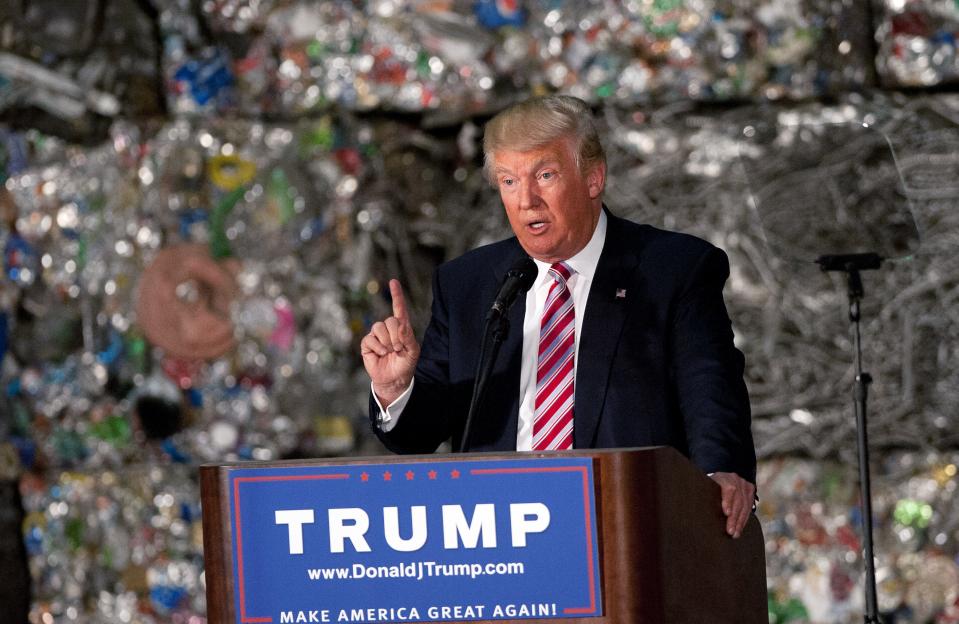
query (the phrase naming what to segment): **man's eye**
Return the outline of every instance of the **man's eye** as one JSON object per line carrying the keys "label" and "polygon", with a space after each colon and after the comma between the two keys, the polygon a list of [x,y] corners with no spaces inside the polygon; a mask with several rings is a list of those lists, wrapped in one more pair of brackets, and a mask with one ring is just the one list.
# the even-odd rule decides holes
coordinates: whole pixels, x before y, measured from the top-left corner
{"label": "man's eye", "polygon": [[555,174],[554,173],[550,171],[546,171],[541,174],[541,178],[545,180],[548,180],[553,178]]}
{"label": "man's eye", "polygon": [[514,181],[513,179],[509,178],[505,178],[500,182],[504,185],[508,186],[512,186]]}

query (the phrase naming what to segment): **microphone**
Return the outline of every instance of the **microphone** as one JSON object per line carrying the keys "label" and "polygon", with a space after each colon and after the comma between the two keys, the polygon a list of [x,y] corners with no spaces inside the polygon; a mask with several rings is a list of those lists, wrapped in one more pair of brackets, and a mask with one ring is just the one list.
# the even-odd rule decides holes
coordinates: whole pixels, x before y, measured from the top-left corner
{"label": "microphone", "polygon": [[508,271],[486,318],[486,325],[477,366],[470,406],[458,451],[463,452],[468,451],[472,424],[476,413],[480,410],[487,382],[492,370],[500,347],[506,337],[510,325],[506,313],[520,293],[526,293],[531,287],[537,275],[537,267],[531,258],[524,256],[515,263]]}
{"label": "microphone", "polygon": [[527,292],[531,287],[537,275],[537,268],[533,260],[528,255],[517,260],[507,272],[502,284],[490,309],[487,316],[487,321],[504,315],[512,305],[519,294]]}

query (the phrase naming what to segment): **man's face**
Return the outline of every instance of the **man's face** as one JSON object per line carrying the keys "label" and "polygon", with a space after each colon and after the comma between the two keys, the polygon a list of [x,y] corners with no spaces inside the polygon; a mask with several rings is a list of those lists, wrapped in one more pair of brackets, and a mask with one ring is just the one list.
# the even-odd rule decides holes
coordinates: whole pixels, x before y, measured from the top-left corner
{"label": "man's face", "polygon": [[605,178],[605,166],[600,164],[584,174],[577,168],[570,139],[562,138],[539,148],[528,151],[499,150],[493,153],[493,172],[510,224],[522,247],[534,259],[549,263],[567,260],[586,246],[594,231],[601,209],[601,195]]}

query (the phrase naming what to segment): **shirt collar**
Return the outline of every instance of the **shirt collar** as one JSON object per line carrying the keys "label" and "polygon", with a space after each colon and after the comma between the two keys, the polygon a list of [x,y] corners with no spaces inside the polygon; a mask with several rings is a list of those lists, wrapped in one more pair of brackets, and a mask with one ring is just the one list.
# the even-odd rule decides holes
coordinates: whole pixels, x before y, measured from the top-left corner
{"label": "shirt collar", "polygon": [[[581,275],[591,281],[595,273],[605,242],[607,227],[607,218],[605,210],[601,210],[598,221],[591,238],[585,247],[576,254],[565,261],[577,275]],[[536,282],[537,286],[548,281],[552,281],[548,274],[551,264],[534,259],[538,272]]]}

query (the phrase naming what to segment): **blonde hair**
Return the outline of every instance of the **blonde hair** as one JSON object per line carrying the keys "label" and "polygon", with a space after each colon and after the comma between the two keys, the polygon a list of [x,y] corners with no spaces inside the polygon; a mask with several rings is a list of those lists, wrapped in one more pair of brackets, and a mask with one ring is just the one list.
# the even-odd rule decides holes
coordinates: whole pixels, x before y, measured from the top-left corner
{"label": "blonde hair", "polygon": [[496,185],[496,179],[492,172],[492,161],[494,152],[503,149],[519,151],[528,151],[542,147],[560,138],[567,137],[571,138],[575,161],[581,172],[589,171],[593,166],[606,161],[605,153],[597,132],[591,110],[583,100],[569,95],[551,95],[531,98],[513,105],[499,113],[486,124],[483,138],[484,162],[484,173],[491,184]]}

